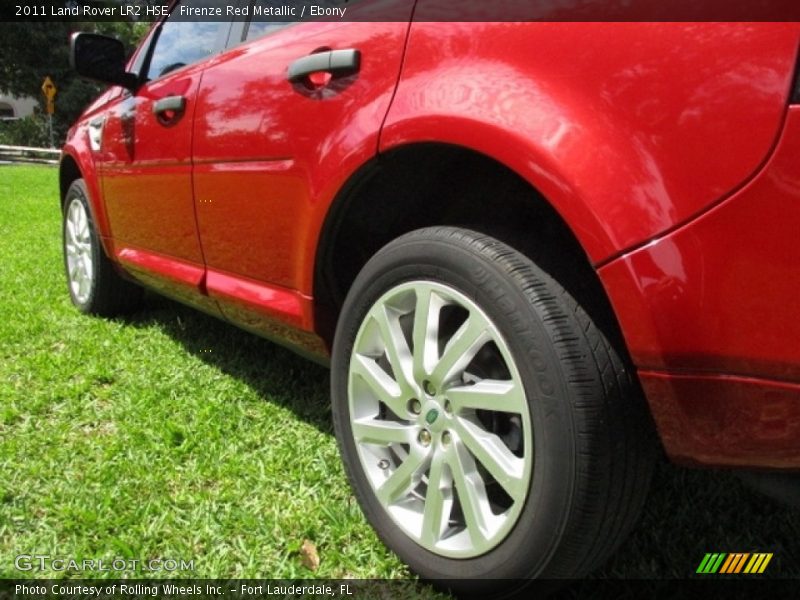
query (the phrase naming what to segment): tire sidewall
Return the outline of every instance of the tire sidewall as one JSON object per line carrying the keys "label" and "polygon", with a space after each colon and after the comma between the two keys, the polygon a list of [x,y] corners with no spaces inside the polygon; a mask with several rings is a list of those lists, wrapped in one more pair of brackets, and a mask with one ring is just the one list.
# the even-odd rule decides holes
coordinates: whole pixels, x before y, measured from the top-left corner
{"label": "tire sidewall", "polygon": [[[334,342],[332,365],[333,416],[337,437],[351,483],[367,518],[385,543],[391,548],[416,572],[428,579],[451,578],[533,578],[544,569],[556,548],[569,513],[574,474],[573,421],[563,399],[569,392],[562,366],[551,343],[549,334],[528,294],[492,260],[461,245],[439,240],[409,239],[390,244],[370,261],[356,279],[345,302]],[[482,556],[466,559],[446,558],[429,551],[414,542],[395,524],[377,500],[361,468],[350,424],[348,396],[349,363],[356,334],[369,308],[386,290],[412,280],[428,280],[451,286],[475,301],[492,320],[508,344],[526,391],[533,430],[534,464],[528,496],[517,522],[509,534],[500,544]]]}

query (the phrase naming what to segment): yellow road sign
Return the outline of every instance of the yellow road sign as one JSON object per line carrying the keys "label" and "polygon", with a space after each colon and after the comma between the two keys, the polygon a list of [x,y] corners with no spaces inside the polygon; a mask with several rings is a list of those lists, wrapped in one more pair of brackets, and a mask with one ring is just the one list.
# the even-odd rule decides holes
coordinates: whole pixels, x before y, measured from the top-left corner
{"label": "yellow road sign", "polygon": [[41,88],[43,93],[48,99],[48,104],[52,103],[52,101],[55,96],[57,92],[57,88],[48,75],[44,81]]}

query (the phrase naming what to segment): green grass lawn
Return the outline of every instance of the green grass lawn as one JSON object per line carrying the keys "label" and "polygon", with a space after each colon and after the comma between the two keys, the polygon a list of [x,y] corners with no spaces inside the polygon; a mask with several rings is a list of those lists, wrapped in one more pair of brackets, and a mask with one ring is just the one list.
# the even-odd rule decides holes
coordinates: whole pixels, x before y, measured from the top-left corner
{"label": "green grass lawn", "polygon": [[[410,576],[400,561],[383,547],[362,517],[344,477],[330,423],[327,371],[277,346],[167,300],[148,297],[146,309],[122,321],[81,316],[69,303],[62,267],[56,169],[42,167],[0,166],[0,519],[0,577],[36,576],[13,569],[18,554],[44,554],[81,559],[150,558],[194,560],[194,571],[162,572],[158,576],[243,578],[370,577],[400,578]],[[611,577],[685,577],[691,575],[706,552],[764,551],[776,554],[766,574],[800,578],[800,514],[749,491],[731,473],[682,470],[661,462],[640,527],[600,575]],[[302,565],[300,546],[306,538],[316,545],[321,561],[314,573]],[[83,576],[115,575],[89,572]]]}

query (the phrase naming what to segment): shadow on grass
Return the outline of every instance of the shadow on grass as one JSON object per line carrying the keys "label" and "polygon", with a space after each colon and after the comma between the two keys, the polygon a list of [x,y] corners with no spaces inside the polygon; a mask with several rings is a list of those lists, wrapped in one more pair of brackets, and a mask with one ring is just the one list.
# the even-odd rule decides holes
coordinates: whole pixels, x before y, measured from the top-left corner
{"label": "shadow on grass", "polygon": [[[731,472],[680,468],[662,458],[656,468],[649,496],[640,521],[614,557],[593,576],[614,579],[682,579],[693,576],[706,552],[771,552],[775,555],[763,578],[800,578],[800,510],[789,508],[750,489]],[[332,433],[330,413],[328,370],[280,346],[217,319],[158,296],[147,294],[145,309],[127,318],[125,322],[137,327],[156,327],[180,343],[187,351],[226,374],[246,383],[264,399],[290,409],[300,418],[325,433]]]}
{"label": "shadow on grass", "polygon": [[740,553],[772,552],[775,556],[761,578],[800,578],[800,509],[788,507],[749,488],[731,471],[681,468],[672,464],[665,459],[659,460],[642,516],[630,537],[599,574],[604,577],[683,579],[697,576],[695,571],[706,553]]}
{"label": "shadow on grass", "polygon": [[333,433],[330,415],[329,386],[329,370],[277,344],[240,329],[224,321],[160,296],[148,292],[145,297],[145,305],[142,310],[124,318],[123,322],[136,327],[155,327],[181,344],[186,351],[229,376],[245,383],[262,398],[292,411],[298,417],[325,433]]}

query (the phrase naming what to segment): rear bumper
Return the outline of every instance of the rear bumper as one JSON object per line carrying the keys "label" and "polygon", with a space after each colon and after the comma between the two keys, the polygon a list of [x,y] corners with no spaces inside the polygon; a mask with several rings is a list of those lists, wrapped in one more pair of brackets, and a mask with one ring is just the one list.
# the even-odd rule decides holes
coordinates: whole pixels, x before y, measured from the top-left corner
{"label": "rear bumper", "polygon": [[684,226],[598,269],[610,296],[668,454],[675,460],[700,464],[800,469],[800,105],[789,109],[784,131],[773,155],[759,174],[734,195]]}
{"label": "rear bumper", "polygon": [[640,371],[639,375],[666,451],[673,460],[691,464],[767,468],[800,468],[800,384],[773,382],[744,377],[711,375],[680,375],[646,371]]}

